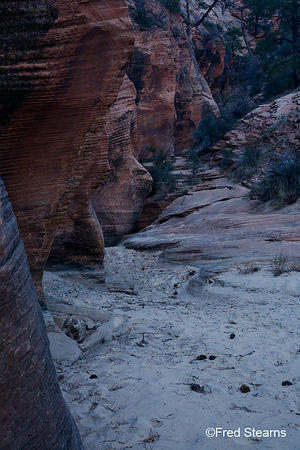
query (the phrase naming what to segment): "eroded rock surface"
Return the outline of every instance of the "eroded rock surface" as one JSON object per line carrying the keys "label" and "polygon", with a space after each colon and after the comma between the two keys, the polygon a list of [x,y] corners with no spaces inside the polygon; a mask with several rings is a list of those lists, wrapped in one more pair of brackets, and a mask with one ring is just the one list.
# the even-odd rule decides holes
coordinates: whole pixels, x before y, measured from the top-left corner
{"label": "eroded rock surface", "polygon": [[132,232],[138,220],[146,198],[151,189],[152,183],[152,178],[145,168],[138,161],[139,153],[137,141],[136,124],[137,107],[135,102],[136,91],[132,82],[125,76],[116,101],[109,109],[105,129],[108,139],[108,154],[110,170],[109,175],[93,196],[92,202],[103,231],[106,244],[112,244],[118,241],[123,235]]}
{"label": "eroded rock surface", "polygon": [[177,14],[172,14],[158,3],[145,2],[145,7],[148,12],[149,26],[142,27],[136,18],[139,13],[139,3],[130,2],[131,13],[135,29],[135,49],[128,72],[128,76],[133,82],[137,91],[137,125],[138,147],[143,150],[148,146],[153,146],[165,152],[174,153],[174,146],[178,151],[191,145],[191,133],[206,113],[218,114],[218,108],[212,97],[209,87],[199,70],[186,28],[181,16]]}
{"label": "eroded rock surface", "polygon": [[[62,222],[69,206],[68,214],[63,227],[59,232],[57,248],[63,248],[64,255],[76,253],[80,259],[83,252],[93,254],[98,262],[102,260],[104,249],[101,230],[90,205],[90,196],[103,180],[108,172],[107,149],[107,139],[104,129],[108,108],[115,100],[124,75],[124,68],[133,50],[133,32],[127,8],[123,0],[86,1],[74,0],[67,2],[59,0],[55,3],[55,20],[40,42],[39,47],[24,55],[22,60],[13,57],[10,66],[18,79],[31,79],[31,92],[1,131],[0,168],[16,215],[20,231],[28,256],[32,274],[39,296],[43,298],[41,284],[42,272],[50,251],[57,226]],[[16,90],[24,88],[24,83],[16,83]],[[26,6],[16,3],[20,10]],[[36,4],[38,12],[42,0]]]}
{"label": "eroded rock surface", "polygon": [[236,128],[225,135],[224,139],[220,141],[213,149],[218,150],[225,148],[229,148],[233,150],[239,150],[250,144],[255,143],[261,145],[263,144],[272,149],[283,153],[287,149],[292,149],[299,148],[299,126],[300,96],[299,92],[293,92],[278,98],[269,103],[260,106],[249,113],[239,121]]}
{"label": "eroded rock surface", "polygon": [[26,254],[18,232],[16,220],[11,208],[2,180],[0,178],[0,322],[1,326],[0,353],[1,364],[0,369],[0,449],[5,450],[27,448],[31,450],[49,449],[76,450],[83,449],[77,428],[62,397],[53,363],[51,358],[47,336],[42,314],[29,270]]}
{"label": "eroded rock surface", "polygon": [[169,205],[154,223],[143,231],[126,239],[124,243],[126,247],[140,250],[145,249],[164,249],[163,258],[169,260],[193,263],[197,266],[204,266],[214,272],[240,264],[256,261],[272,261],[279,255],[282,249],[280,244],[284,241],[284,252],[290,261],[294,261],[298,264],[300,244],[299,202],[278,211],[265,207],[260,206],[258,202],[249,200],[247,196],[249,190],[219,175],[217,169],[203,175],[203,185],[196,186],[185,196],[179,198]]}

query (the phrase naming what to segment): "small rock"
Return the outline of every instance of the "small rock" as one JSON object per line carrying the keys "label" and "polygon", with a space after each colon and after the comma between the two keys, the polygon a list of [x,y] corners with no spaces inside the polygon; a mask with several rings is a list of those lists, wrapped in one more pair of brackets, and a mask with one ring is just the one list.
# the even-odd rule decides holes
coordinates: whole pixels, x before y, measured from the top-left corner
{"label": "small rock", "polygon": [[234,339],[235,338],[235,334],[233,333],[231,334],[230,335],[230,339]]}
{"label": "small rock", "polygon": [[195,359],[199,360],[203,360],[207,359],[207,356],[202,354],[202,355],[197,356],[197,358]]}
{"label": "small rock", "polygon": [[213,360],[217,358],[215,357],[217,356],[211,355],[209,356],[209,360]]}
{"label": "small rock", "polygon": [[212,392],[212,388],[207,384],[201,386],[198,384],[193,383],[193,384],[190,385],[190,388],[194,391],[200,393],[210,393]]}
{"label": "small rock", "polygon": [[250,386],[248,386],[244,384],[240,387],[240,391],[243,393],[246,393],[251,391],[249,387]]}
{"label": "small rock", "polygon": [[194,383],[190,385],[191,390],[198,392],[201,391],[201,388],[199,384],[194,384]]}
{"label": "small rock", "polygon": [[99,377],[95,374],[91,374],[90,377],[90,379],[95,379]]}
{"label": "small rock", "polygon": [[147,340],[146,342],[144,335],[145,337],[145,333],[143,333],[142,336],[143,336],[141,341],[140,342],[136,342],[136,346],[137,345],[140,347],[144,347],[149,344],[148,343]]}
{"label": "small rock", "polygon": [[286,380],[282,382],[282,386],[286,386],[293,385],[293,383],[287,380]]}

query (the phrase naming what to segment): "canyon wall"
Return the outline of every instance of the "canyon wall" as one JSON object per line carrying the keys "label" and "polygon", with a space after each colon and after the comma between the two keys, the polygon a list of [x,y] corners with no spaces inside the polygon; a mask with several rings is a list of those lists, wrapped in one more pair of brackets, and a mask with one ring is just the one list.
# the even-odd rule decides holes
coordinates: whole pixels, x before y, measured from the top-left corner
{"label": "canyon wall", "polygon": [[61,449],[66,450],[78,450],[83,449],[77,428],[62,397],[53,363],[51,358],[46,330],[41,311],[30,273],[24,247],[19,236],[16,219],[12,211],[4,185],[0,177],[0,360],[0,437],[0,450],[16,449],[45,450]]}
{"label": "canyon wall", "polygon": [[138,147],[143,151],[148,146],[153,146],[167,153],[173,153],[188,148],[192,141],[191,134],[205,114],[210,113],[218,116],[218,108],[212,97],[211,92],[203,76],[199,70],[191,39],[181,14],[170,12],[158,2],[152,1],[145,1],[141,10],[141,2],[130,1],[129,5],[135,31],[135,49],[127,72],[137,91],[137,125]]}
{"label": "canyon wall", "polygon": [[[47,2],[36,0],[25,5],[20,1],[14,2],[14,9],[10,8],[10,2],[4,1],[1,7],[5,13],[1,20],[2,46],[1,89],[7,94],[2,108],[3,116],[1,132],[0,169],[10,197],[28,257],[32,274],[40,299],[43,300],[41,281],[44,266],[47,261],[57,227],[64,219],[64,224],[60,230],[56,247],[65,258],[66,253],[91,254],[101,263],[104,252],[102,233],[90,204],[90,196],[109,173],[105,126],[107,110],[115,100],[124,76],[124,71],[133,49],[133,31],[127,8],[123,0],[92,0],[88,2],[82,0],[58,1],[47,10]],[[17,33],[22,32],[29,44],[20,50],[15,41]],[[16,103],[10,102],[9,92],[16,92]],[[11,28],[5,28],[5,21],[11,24]]]}
{"label": "canyon wall", "polygon": [[137,108],[135,100],[137,91],[132,83],[126,75],[116,101],[109,110],[105,129],[108,137],[108,153],[110,169],[109,175],[92,197],[92,202],[102,227],[106,245],[113,245],[124,235],[131,232],[138,220],[146,198],[151,189],[152,183],[152,178],[145,168],[138,162],[139,154],[136,127]]}
{"label": "canyon wall", "polygon": [[163,7],[159,2],[153,1],[140,2],[128,1],[134,29],[135,41],[133,54],[127,69],[127,73],[115,104],[110,108],[106,124],[106,131],[108,138],[108,152],[111,171],[108,177],[93,196],[93,206],[103,230],[106,244],[114,244],[124,235],[133,231],[138,220],[148,193],[151,189],[151,178],[138,161],[149,155],[146,148],[152,146],[165,153],[173,155],[190,146],[192,142],[192,133],[205,114],[219,115],[218,108],[212,97],[211,92],[198,67],[191,39],[187,32],[187,28],[181,15],[172,13]]}
{"label": "canyon wall", "polygon": [[8,0],[1,4],[0,37],[2,64],[0,71],[0,88],[2,95],[0,114],[0,169],[11,200],[28,257],[34,282],[42,305],[44,300],[41,283],[43,270],[49,254],[58,261],[102,264],[104,252],[103,230],[107,243],[114,243],[123,235],[131,232],[134,228],[151,187],[151,177],[138,161],[146,148],[152,146],[171,154],[177,153],[191,145],[191,133],[206,113],[218,115],[218,109],[207,84],[198,67],[191,37],[181,15],[172,13],[155,1],[146,1],[147,23],[143,25],[140,19],[140,2],[129,1],[130,16],[124,0],[77,0],[49,2],[36,0],[26,3],[16,0],[12,9]]}

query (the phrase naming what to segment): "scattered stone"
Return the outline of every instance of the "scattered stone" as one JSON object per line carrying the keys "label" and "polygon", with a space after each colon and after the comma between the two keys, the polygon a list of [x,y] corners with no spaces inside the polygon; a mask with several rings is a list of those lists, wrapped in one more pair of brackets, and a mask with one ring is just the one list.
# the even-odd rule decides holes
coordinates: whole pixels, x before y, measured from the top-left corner
{"label": "scattered stone", "polygon": [[199,384],[194,384],[194,383],[190,385],[191,390],[198,392],[201,392],[201,388]]}
{"label": "scattered stone", "polygon": [[146,347],[144,346],[148,345],[148,343],[144,338],[145,333],[143,333],[143,336],[141,341],[136,343],[139,347]]}
{"label": "scattered stone", "polygon": [[207,358],[207,356],[202,354],[196,357],[198,358],[195,359],[200,360],[206,360]]}
{"label": "scattered stone", "polygon": [[207,384],[201,386],[198,384],[193,383],[190,387],[191,389],[192,390],[199,393],[210,393],[212,392],[212,388]]}
{"label": "scattered stone", "polygon": [[77,318],[73,317],[67,317],[64,322],[63,325],[63,330],[66,335],[79,343],[82,343],[86,335],[86,324]]}
{"label": "scattered stone", "polygon": [[240,391],[243,393],[246,393],[251,391],[249,386],[248,386],[244,384],[240,387]]}
{"label": "scattered stone", "polygon": [[211,355],[209,356],[209,360],[213,360],[217,358],[215,357],[217,356]]}

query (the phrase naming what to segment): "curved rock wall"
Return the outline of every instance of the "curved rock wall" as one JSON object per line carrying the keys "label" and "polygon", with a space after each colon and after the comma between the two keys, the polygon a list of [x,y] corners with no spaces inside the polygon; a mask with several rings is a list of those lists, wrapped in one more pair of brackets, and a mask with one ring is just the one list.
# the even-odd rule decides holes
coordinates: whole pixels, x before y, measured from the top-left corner
{"label": "curved rock wall", "polygon": [[[83,242],[88,235],[89,241],[86,246],[101,260],[104,252],[102,235],[89,203],[91,194],[105,177],[109,170],[107,158],[106,136],[103,132],[108,108],[115,100],[124,75],[124,69],[133,49],[133,32],[127,8],[123,0],[92,0],[87,2],[83,0],[57,0],[55,4],[56,19],[47,33],[40,37],[37,47],[24,54],[22,59],[13,58],[10,65],[17,78],[30,80],[31,92],[1,131],[0,169],[11,200],[28,257],[34,281],[40,297],[43,298],[41,283],[43,269],[51,248],[57,226],[62,222],[69,205],[69,212],[63,230],[64,239],[58,243],[60,248],[67,239],[72,250],[76,240],[80,251],[86,245],[77,238],[79,234]],[[40,9],[45,2],[36,0]],[[21,89],[17,82],[15,90]]]}
{"label": "curved rock wall", "polygon": [[145,168],[138,161],[138,150],[136,128],[136,121],[137,107],[135,101],[136,91],[132,82],[125,76],[116,101],[111,107],[107,116],[106,131],[108,138],[108,146],[109,164],[111,169],[109,175],[93,196],[93,204],[104,234],[106,245],[114,245],[125,234],[130,233],[134,228],[139,218],[147,195],[151,189],[152,183],[152,178]]}
{"label": "curved rock wall", "polygon": [[50,353],[48,340],[42,314],[30,274],[24,247],[20,239],[17,227],[17,223],[12,211],[4,185],[0,177],[0,362],[0,450],[12,449],[49,450],[57,449],[66,450],[78,450],[83,449],[77,428],[61,395],[56,374]]}

